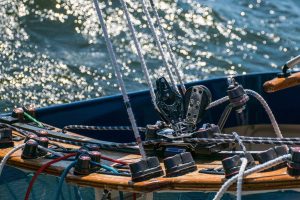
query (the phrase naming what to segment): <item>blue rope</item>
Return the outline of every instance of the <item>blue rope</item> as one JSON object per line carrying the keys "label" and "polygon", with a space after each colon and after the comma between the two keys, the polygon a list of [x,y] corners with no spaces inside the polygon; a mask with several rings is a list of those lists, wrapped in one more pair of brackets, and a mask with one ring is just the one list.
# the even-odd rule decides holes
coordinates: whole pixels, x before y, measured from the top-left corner
{"label": "blue rope", "polygon": [[93,164],[101,167],[107,170],[116,174],[120,174],[120,172],[114,168],[107,165],[102,164],[95,162],[91,161],[91,164]]}
{"label": "blue rope", "polygon": [[53,199],[58,200],[60,196],[63,183],[65,178],[70,170],[70,169],[74,167],[77,161],[77,160],[73,162],[67,167],[65,169],[61,175],[60,178],[57,189],[55,194],[55,198]]}

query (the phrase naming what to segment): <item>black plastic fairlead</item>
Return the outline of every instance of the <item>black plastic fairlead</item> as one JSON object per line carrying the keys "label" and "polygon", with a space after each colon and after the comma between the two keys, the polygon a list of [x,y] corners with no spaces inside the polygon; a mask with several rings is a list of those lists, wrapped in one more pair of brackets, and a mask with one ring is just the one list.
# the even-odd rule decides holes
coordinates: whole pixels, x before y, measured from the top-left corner
{"label": "black plastic fairlead", "polygon": [[193,171],[197,170],[197,167],[190,152],[183,152],[185,153],[178,154],[174,156],[164,159],[164,163],[166,170],[166,176],[170,177],[179,176],[186,174]]}
{"label": "black plastic fairlead", "polygon": [[287,173],[291,176],[296,177],[300,176],[300,148],[298,147],[294,147],[296,148],[291,148],[290,152],[291,152],[292,157],[290,161],[287,162]]}
{"label": "black plastic fairlead", "polygon": [[157,157],[148,157],[147,159],[138,161],[138,162],[130,164],[129,165],[130,170],[133,182],[138,182],[143,181],[162,176],[164,174]]}
{"label": "black plastic fairlead", "polygon": [[238,155],[234,155],[236,156],[229,157],[222,160],[223,170],[224,168],[225,174],[225,178],[229,179],[230,178],[239,173],[240,165],[241,167],[241,161],[239,156]]}
{"label": "black plastic fairlead", "polygon": [[[260,164],[264,163],[277,158],[278,157],[287,154],[288,152],[287,148],[284,146],[276,146],[274,147],[269,149],[259,154],[257,154],[257,158]],[[264,171],[270,171],[274,170],[279,169],[286,166],[285,163],[283,163],[278,165],[268,169]]]}

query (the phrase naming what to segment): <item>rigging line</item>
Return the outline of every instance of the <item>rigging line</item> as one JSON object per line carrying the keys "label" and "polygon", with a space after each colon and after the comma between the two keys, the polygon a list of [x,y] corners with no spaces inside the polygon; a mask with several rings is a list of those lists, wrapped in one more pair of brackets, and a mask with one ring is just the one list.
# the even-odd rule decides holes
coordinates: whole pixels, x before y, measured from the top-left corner
{"label": "rigging line", "polygon": [[170,56],[171,60],[172,67],[174,68],[176,75],[180,84],[181,89],[183,93],[183,95],[186,91],[186,89],[179,71],[178,67],[178,63],[172,51],[172,49],[169,42],[167,38],[166,31],[165,33],[164,29],[161,24],[160,18],[155,5],[153,1],[154,0],[149,0],[157,22],[159,29],[161,33],[161,35],[167,47],[167,50]]}
{"label": "rigging line", "polygon": [[[283,141],[300,141],[300,137],[289,138],[287,137],[282,138],[272,137],[266,137],[250,136],[239,136],[243,141],[243,139],[248,140],[248,139],[259,140],[268,140],[272,141],[276,140]],[[233,137],[233,136],[229,134],[215,133],[212,135],[225,138],[230,139],[234,138]]]}
{"label": "rigging line", "polygon": [[131,34],[133,40],[139,57],[141,63],[141,67],[143,71],[145,78],[149,88],[152,101],[153,104],[156,110],[159,112],[159,108],[157,107],[156,100],[156,96],[154,90],[153,84],[152,84],[147,66],[143,55],[143,51],[141,47],[140,43],[137,38],[136,32],[131,20],[127,6],[124,0],[120,0],[121,3],[124,11],[125,17],[127,21]]}
{"label": "rigging line", "polygon": [[126,107],[130,122],[131,122],[132,127],[137,144],[138,144],[140,153],[142,157],[142,159],[147,159],[146,155],[139,132],[137,126],[135,119],[127,93],[124,82],[123,81],[121,71],[119,66],[117,63],[116,55],[115,55],[111,41],[108,34],[106,25],[103,18],[101,9],[100,8],[98,2],[98,0],[93,0],[95,6],[99,21],[101,25],[105,40],[106,44],[111,60],[112,64],[114,68],[121,91],[123,97],[124,103]]}
{"label": "rigging line", "polygon": [[248,152],[247,151],[246,147],[245,146],[242,141],[242,140],[239,135],[235,132],[233,132],[232,135],[233,135],[235,139],[238,143],[244,153]]}
{"label": "rigging line", "polygon": [[[146,15],[147,21],[153,35],[157,45],[160,53],[162,57],[163,62],[167,70],[168,75],[171,81],[172,86],[175,90],[179,92],[171,70],[167,60],[164,52],[160,41],[157,34],[153,23],[150,15],[145,1],[143,0],[141,0],[142,5],[144,14]],[[125,0],[121,0],[123,1]]]}
{"label": "rigging line", "polygon": [[239,174],[238,172],[237,185],[237,200],[241,200],[242,194],[242,190],[243,178],[244,172],[247,166],[248,161],[247,158],[241,158],[242,163],[240,167]]}
{"label": "rigging line", "polygon": [[56,188],[55,196],[54,200],[59,200],[60,198],[62,188],[64,180],[70,170],[76,165],[77,161],[78,160],[74,161],[64,169],[63,173],[61,174],[57,189]]}
{"label": "rigging line", "polygon": [[24,144],[22,144],[18,146],[15,147],[4,156],[0,164],[0,177],[2,173],[2,171],[7,161],[13,153],[14,153],[25,146],[25,142]]}
{"label": "rigging line", "polygon": [[[268,169],[281,163],[282,163],[291,158],[291,154],[286,154],[275,159],[259,165],[257,165],[245,171],[243,175],[245,177],[254,173],[262,171],[266,169]],[[234,176],[226,181],[222,186],[213,199],[214,200],[220,200],[229,187],[237,180],[239,175],[238,174]]]}
{"label": "rigging line", "polygon": [[[66,130],[91,130],[108,131],[132,131],[132,127],[128,126],[97,126],[79,125],[68,125],[63,127],[62,132],[66,132]],[[145,132],[146,130],[146,128],[142,127],[137,127],[140,132]]]}
{"label": "rigging line", "polygon": [[30,195],[30,193],[36,180],[41,173],[47,168],[53,164],[58,162],[62,160],[64,160],[70,157],[76,156],[76,153],[70,153],[72,154],[68,154],[64,156],[60,157],[48,162],[40,167],[36,172],[32,178],[28,186],[24,200],[28,200]]}
{"label": "rigging line", "polygon": [[281,131],[275,118],[272,111],[268,105],[268,104],[261,95],[254,91],[249,89],[245,89],[245,92],[249,95],[251,95],[257,99],[261,104],[265,110],[270,120],[276,135],[277,135],[278,138],[283,138]]}

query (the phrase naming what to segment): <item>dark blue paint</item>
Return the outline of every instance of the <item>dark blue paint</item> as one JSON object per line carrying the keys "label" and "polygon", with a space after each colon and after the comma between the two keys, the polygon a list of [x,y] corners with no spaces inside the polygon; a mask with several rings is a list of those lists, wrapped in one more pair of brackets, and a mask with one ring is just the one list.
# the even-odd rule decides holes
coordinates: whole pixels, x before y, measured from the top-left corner
{"label": "dark blue paint", "polygon": [[[42,121],[58,127],[62,127],[66,125],[74,124],[95,125],[130,125],[123,101],[121,95],[112,96],[83,101],[60,105],[46,107],[38,110],[38,118]],[[296,87],[270,94],[264,92],[262,86],[264,82],[275,77],[277,73],[260,73],[241,76],[236,77],[236,80],[246,88],[254,90],[262,95],[268,103],[272,110],[278,122],[282,124],[299,124],[300,121],[298,111],[300,111],[300,95],[298,95],[300,91],[300,87]],[[148,91],[141,91],[129,94],[137,122],[138,126],[144,126],[147,124],[155,123],[160,118],[154,109],[150,99],[150,95]],[[261,124],[270,122],[265,112],[260,104],[254,98],[250,98],[245,114],[249,124]],[[104,140],[119,142],[127,142],[135,140],[132,132],[107,132],[81,131],[80,133],[87,136]],[[226,95],[227,79],[225,78],[219,78],[189,83],[187,87],[198,84],[202,84],[208,87],[212,91],[213,101]],[[226,104],[225,104],[209,110],[204,117],[203,122],[217,123],[220,116]],[[237,120],[233,111],[225,125],[229,127],[237,125]]]}

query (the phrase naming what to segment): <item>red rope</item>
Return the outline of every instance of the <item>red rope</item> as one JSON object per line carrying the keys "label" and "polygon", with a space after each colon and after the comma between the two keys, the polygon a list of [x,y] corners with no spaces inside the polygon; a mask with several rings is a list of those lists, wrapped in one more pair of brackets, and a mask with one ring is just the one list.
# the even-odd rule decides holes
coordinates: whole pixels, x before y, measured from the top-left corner
{"label": "red rope", "polygon": [[30,195],[30,193],[32,189],[33,185],[35,181],[39,175],[40,174],[48,167],[55,163],[68,158],[76,155],[76,153],[70,153],[72,154],[68,154],[62,157],[60,157],[49,162],[45,164],[38,169],[35,174],[32,178],[27,189],[26,194],[24,200],[28,200]]}
{"label": "red rope", "polygon": [[128,163],[126,162],[114,159],[104,156],[101,155],[101,157],[102,159],[116,163],[123,164],[124,165],[128,165]]}

